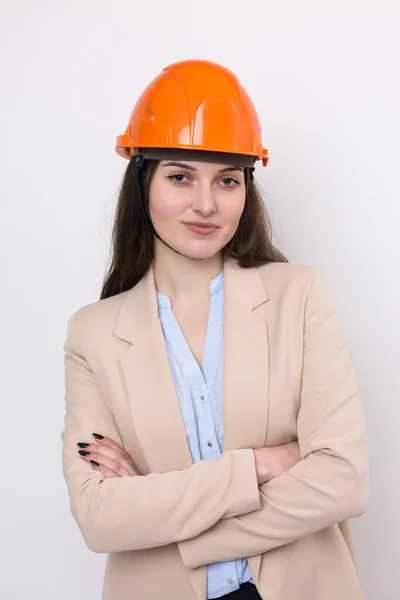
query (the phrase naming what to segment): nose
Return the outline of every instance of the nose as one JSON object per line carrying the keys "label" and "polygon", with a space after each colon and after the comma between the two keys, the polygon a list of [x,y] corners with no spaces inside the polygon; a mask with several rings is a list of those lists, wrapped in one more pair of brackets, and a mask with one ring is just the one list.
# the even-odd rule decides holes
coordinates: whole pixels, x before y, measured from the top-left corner
{"label": "nose", "polygon": [[208,183],[204,183],[197,188],[193,199],[192,206],[193,211],[202,216],[206,217],[210,215],[216,211],[216,205],[212,187]]}

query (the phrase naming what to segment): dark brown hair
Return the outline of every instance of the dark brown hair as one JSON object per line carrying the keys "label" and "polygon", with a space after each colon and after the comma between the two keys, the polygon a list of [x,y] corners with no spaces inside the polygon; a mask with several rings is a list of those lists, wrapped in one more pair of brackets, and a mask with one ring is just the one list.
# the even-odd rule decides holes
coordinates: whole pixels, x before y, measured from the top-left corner
{"label": "dark brown hair", "polygon": [[[125,173],[119,194],[112,234],[112,248],[111,261],[105,276],[100,298],[104,299],[130,289],[137,284],[148,271],[154,258],[154,235],[150,230],[145,218],[144,212],[134,193],[134,161],[130,161]],[[250,170],[245,167],[246,196],[245,207],[235,234],[223,250],[223,258],[232,258],[243,268],[256,267],[271,262],[288,262],[282,253],[273,246],[271,227],[261,194],[250,174]],[[148,160],[146,161],[147,185],[148,187],[160,161]]]}

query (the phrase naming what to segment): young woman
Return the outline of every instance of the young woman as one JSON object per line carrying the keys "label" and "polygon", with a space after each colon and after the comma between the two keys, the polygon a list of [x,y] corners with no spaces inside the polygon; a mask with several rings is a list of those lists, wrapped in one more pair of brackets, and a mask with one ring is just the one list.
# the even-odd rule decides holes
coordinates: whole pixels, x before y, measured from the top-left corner
{"label": "young woman", "polygon": [[117,151],[129,160],[120,193],[114,225],[112,259],[99,301],[81,309],[69,321],[66,345],[66,410],[63,463],[73,513],[90,549],[108,554],[103,600],[201,600],[226,597],[232,600],[359,600],[363,597],[354,562],[347,519],[362,514],[367,500],[367,459],[363,413],[349,354],[323,278],[314,268],[291,265],[273,245],[262,199],[253,178],[255,160],[268,161],[254,107],[235,76],[224,67],[205,61],[186,61],[169,66],[147,87],[134,108],[126,134],[118,138]]}

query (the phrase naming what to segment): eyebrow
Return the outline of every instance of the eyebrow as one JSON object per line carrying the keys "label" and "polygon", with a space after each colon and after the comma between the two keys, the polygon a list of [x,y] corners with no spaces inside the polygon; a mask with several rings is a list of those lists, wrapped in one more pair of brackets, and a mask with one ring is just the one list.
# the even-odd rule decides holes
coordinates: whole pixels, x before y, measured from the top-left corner
{"label": "eyebrow", "polygon": [[[161,166],[165,167],[169,167],[172,166],[180,168],[189,170],[193,172],[194,172],[198,170],[192,166],[185,163],[178,162],[172,161],[174,162],[169,162]],[[219,174],[227,172],[237,171],[244,172],[244,168],[239,166],[230,166],[217,170]]]}

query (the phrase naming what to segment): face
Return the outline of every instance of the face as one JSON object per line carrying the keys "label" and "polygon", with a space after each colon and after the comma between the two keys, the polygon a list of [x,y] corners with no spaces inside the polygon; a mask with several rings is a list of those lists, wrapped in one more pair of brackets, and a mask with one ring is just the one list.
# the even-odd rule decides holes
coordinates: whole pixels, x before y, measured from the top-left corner
{"label": "face", "polygon": [[161,161],[154,174],[149,189],[149,210],[155,229],[164,241],[183,255],[197,259],[206,259],[215,256],[233,237],[238,226],[245,204],[245,181],[243,168],[220,164],[192,161],[179,162]]}

